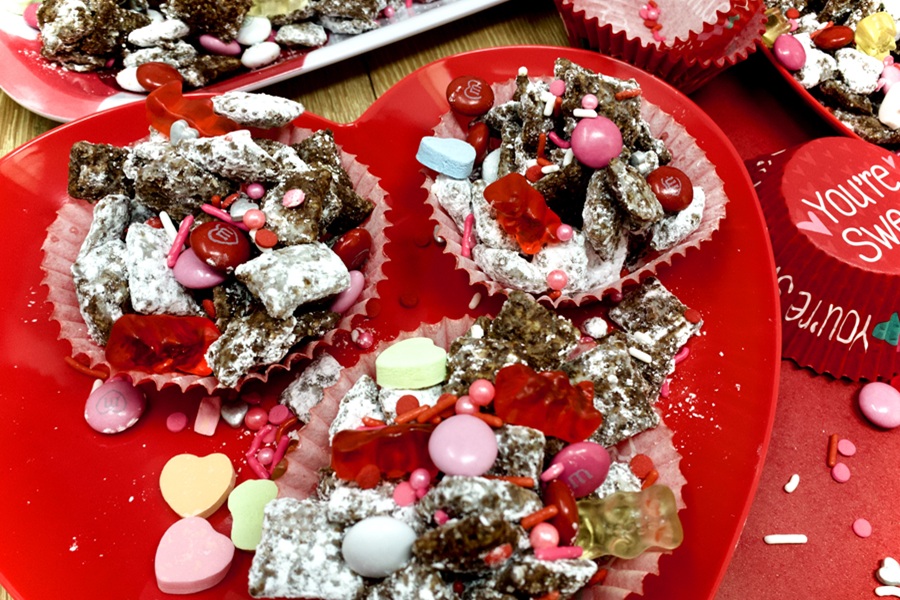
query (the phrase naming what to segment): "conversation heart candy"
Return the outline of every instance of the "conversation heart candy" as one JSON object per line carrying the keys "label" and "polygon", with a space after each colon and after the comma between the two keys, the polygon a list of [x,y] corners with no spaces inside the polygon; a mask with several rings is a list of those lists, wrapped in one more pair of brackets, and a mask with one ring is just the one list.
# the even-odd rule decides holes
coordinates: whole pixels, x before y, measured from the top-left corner
{"label": "conversation heart candy", "polygon": [[876,573],[876,576],[880,582],[886,585],[900,586],[900,563],[892,557],[885,557],[882,562],[882,565]]}
{"label": "conversation heart candy", "polygon": [[427,167],[454,179],[465,179],[472,172],[477,152],[473,146],[462,140],[451,138],[442,138],[430,136],[421,140],[416,156],[417,161]]}
{"label": "conversation heart candy", "polygon": [[445,350],[435,345],[431,339],[420,337],[414,337],[395,343],[379,354],[376,360],[376,382],[382,387],[413,390],[426,388],[443,382],[446,376],[446,367],[447,355]]}
{"label": "conversation heart candy", "polygon": [[211,588],[223,580],[231,565],[234,554],[234,547],[229,538],[215,531],[205,519],[197,517],[187,517],[176,522],[164,533],[157,548],[154,564],[155,575],[160,592],[171,594],[191,594]]}
{"label": "conversation heart candy", "polygon": [[231,539],[235,547],[244,550],[255,550],[261,538],[265,504],[277,497],[277,486],[274,481],[266,479],[254,479],[245,481],[236,487],[228,496],[227,506],[233,518],[231,534]]}
{"label": "conversation heart candy", "polygon": [[160,489],[164,499],[171,508],[182,517],[195,516],[206,517],[212,514],[224,503],[235,484],[236,475],[230,459],[223,453],[215,453],[203,457],[187,454],[176,455],[167,462],[160,474]]}

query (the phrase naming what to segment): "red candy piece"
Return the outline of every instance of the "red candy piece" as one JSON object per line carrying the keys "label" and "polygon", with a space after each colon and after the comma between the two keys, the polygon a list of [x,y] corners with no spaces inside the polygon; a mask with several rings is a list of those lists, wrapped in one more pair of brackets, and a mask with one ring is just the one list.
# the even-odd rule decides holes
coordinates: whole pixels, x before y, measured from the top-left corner
{"label": "red candy piece", "polygon": [[573,493],[567,484],[559,479],[548,482],[543,491],[542,498],[545,506],[555,505],[558,510],[557,515],[547,521],[556,528],[559,534],[559,545],[570,545],[574,540],[578,531],[579,519],[577,504]]}
{"label": "red candy piece", "polygon": [[212,371],[205,359],[205,353],[212,342],[219,338],[220,332],[210,320],[200,317],[183,317],[167,315],[143,315],[129,314],[121,317],[113,324],[105,350],[106,358],[113,367],[124,370],[132,369],[160,373],[179,371],[204,376],[210,375]]}
{"label": "red candy piece", "polygon": [[213,110],[212,100],[208,98],[189,98],[182,95],[181,78],[164,83],[155,89],[148,95],[146,102],[147,115],[152,127],[169,136],[171,124],[178,120],[184,120],[201,135],[209,137],[225,134],[239,129],[239,125],[230,119],[217,115]]}
{"label": "red candy piece", "polygon": [[364,264],[370,255],[372,244],[372,236],[367,230],[360,228],[354,228],[342,235],[334,245],[332,249],[342,261],[349,271],[357,269]]}
{"label": "red candy piece", "polygon": [[681,211],[689,206],[693,198],[693,187],[689,178],[684,172],[674,167],[666,165],[660,167],[649,173],[646,180],[665,211],[671,213]]}
{"label": "red candy piece", "polygon": [[174,67],[166,63],[158,62],[148,62],[137,67],[136,76],[138,83],[148,91],[152,91],[170,82],[181,82],[182,78],[178,70]]}
{"label": "red candy piece", "polygon": [[548,207],[542,194],[528,183],[527,178],[517,173],[510,173],[487,186],[484,191],[484,198],[496,209],[498,222],[505,231],[515,237],[520,248],[526,254],[535,254],[547,243],[559,241],[555,234],[561,223],[560,218]]}
{"label": "red candy piece", "polygon": [[473,117],[483,115],[494,105],[494,94],[489,84],[481,78],[473,76],[461,76],[451,81],[446,90],[446,96],[452,110],[460,114]]}
{"label": "red candy piece", "polygon": [[392,425],[369,430],[344,430],[337,433],[332,442],[332,457],[331,466],[338,477],[344,480],[355,480],[366,466],[375,466],[384,477],[391,479],[403,477],[420,468],[425,468],[434,478],[438,471],[431,459],[428,450],[428,444],[434,425],[428,424],[408,423],[399,425]]}
{"label": "red candy piece", "polygon": [[470,124],[467,134],[466,141],[475,148],[476,154],[475,164],[481,164],[487,152],[490,135],[488,126],[483,122],[475,122]]}
{"label": "red candy piece", "polygon": [[593,384],[588,381],[572,386],[566,374],[560,371],[537,372],[526,365],[517,363],[503,368],[497,373],[494,383],[495,390],[494,403],[495,414],[508,423],[528,426],[568,442],[584,441],[601,425],[603,417],[593,404]]}
{"label": "red candy piece", "polygon": [[232,270],[249,259],[251,252],[250,243],[245,233],[237,227],[223,221],[216,220],[204,223],[194,228],[190,234],[190,245],[197,257],[212,267],[223,271]]}

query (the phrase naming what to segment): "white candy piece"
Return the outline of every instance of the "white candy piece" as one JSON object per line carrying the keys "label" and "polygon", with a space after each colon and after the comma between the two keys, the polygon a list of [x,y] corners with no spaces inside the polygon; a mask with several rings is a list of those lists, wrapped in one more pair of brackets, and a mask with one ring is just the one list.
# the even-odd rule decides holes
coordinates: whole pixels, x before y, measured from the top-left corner
{"label": "white candy piece", "polygon": [[878,115],[879,121],[891,129],[896,129],[900,128],[900,86],[892,86],[885,96],[879,108]]}
{"label": "white candy piece", "polygon": [[789,493],[793,493],[797,488],[799,484],[800,480],[800,476],[797,474],[793,474],[790,479],[783,488],[785,492]]}
{"label": "white candy piece", "polygon": [[892,586],[880,586],[874,589],[876,596],[883,597],[896,597],[900,598],[900,587]]}
{"label": "white candy piece", "polygon": [[252,69],[259,68],[275,61],[280,56],[281,48],[277,43],[264,41],[249,47],[242,53],[241,62],[245,67]]}
{"label": "white candy piece", "polygon": [[888,586],[900,586],[900,563],[891,557],[885,557],[882,562],[882,566],[876,573],[877,579],[882,583]]}
{"label": "white candy piece", "polygon": [[147,93],[147,91],[138,81],[136,75],[137,67],[126,67],[117,73],[115,77],[117,84],[122,88],[128,91],[139,93]]}
{"label": "white candy piece", "polygon": [[238,43],[244,46],[251,46],[266,41],[269,37],[272,31],[272,24],[268,18],[260,16],[247,16],[244,20],[238,32],[236,39]]}
{"label": "white candy piece", "polygon": [[404,565],[411,558],[411,548],[417,537],[416,533],[409,525],[395,518],[386,516],[375,516],[361,520],[346,531],[343,540],[341,550],[345,562],[355,572],[365,577],[381,578],[391,574]]}
{"label": "white candy piece", "polygon": [[807,536],[803,534],[772,534],[764,536],[765,543],[770,545],[793,544],[804,544],[808,542]]}

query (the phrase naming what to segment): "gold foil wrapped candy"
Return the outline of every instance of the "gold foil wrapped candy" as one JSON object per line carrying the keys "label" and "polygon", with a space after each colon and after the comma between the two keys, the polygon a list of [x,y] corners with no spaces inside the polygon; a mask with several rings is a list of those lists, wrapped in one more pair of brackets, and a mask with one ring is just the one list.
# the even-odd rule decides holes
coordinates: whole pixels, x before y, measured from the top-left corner
{"label": "gold foil wrapped candy", "polygon": [[791,28],[791,24],[781,10],[777,8],[768,8],[765,13],[767,19],[766,26],[766,30],[762,37],[763,41],[767,47],[772,48],[775,40],[782,34],[790,32]]}
{"label": "gold foil wrapped candy", "polygon": [[883,60],[890,52],[896,49],[896,25],[892,16],[886,12],[880,12],[869,15],[857,24],[854,41],[858,50],[879,60]]}

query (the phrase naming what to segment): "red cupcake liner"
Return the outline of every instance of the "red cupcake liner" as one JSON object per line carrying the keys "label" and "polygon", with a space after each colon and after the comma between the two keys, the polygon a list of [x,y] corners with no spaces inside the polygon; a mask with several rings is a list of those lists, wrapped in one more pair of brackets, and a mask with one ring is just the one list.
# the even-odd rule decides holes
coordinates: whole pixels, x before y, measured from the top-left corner
{"label": "red cupcake liner", "polygon": [[[51,319],[61,324],[58,338],[68,341],[72,347],[72,356],[91,368],[104,367],[112,374],[123,373],[129,375],[135,384],[151,383],[157,390],[176,385],[183,391],[201,387],[208,393],[224,389],[239,389],[250,380],[265,382],[273,371],[288,370],[298,361],[311,358],[319,346],[331,344],[338,331],[352,329],[354,317],[365,313],[366,302],[377,297],[377,283],[385,278],[383,271],[385,258],[378,245],[383,244],[382,232],[387,225],[387,194],[380,186],[379,179],[370,173],[367,166],[357,160],[356,156],[341,150],[341,161],[357,193],[373,201],[375,207],[362,227],[371,233],[375,246],[362,270],[367,282],[355,304],[343,314],[337,326],[321,338],[309,341],[281,360],[260,371],[251,372],[242,378],[234,388],[222,388],[215,377],[176,373],[157,374],[131,370],[120,371],[111,367],[106,360],[104,348],[100,346],[90,337],[80,312],[70,269],[92,222],[93,205],[81,200],[70,199],[63,203],[54,222],[49,227],[42,248],[44,255],[41,266],[44,273],[42,284],[48,288],[48,301],[52,306]],[[280,140],[286,143],[296,143],[312,134],[313,130],[290,127],[280,132]]]}
{"label": "red cupcake liner", "polygon": [[[799,147],[746,161],[746,165],[755,184],[772,241],[781,295],[783,356],[818,373],[858,380],[890,379],[900,372],[900,345],[886,340],[885,329],[900,309],[899,260],[900,248],[875,242],[862,229],[878,236],[879,228],[889,233],[884,240],[890,242],[889,228],[878,218],[891,209],[900,209],[896,194],[886,194],[882,199],[865,185],[860,186],[875,202],[857,210],[850,216],[841,215],[832,207],[831,212],[841,218],[836,225],[820,212],[798,201],[801,197],[817,203],[817,192],[824,195],[841,184],[847,193],[855,196],[853,176],[875,164],[888,169],[888,182],[900,181],[900,164],[895,154],[854,138],[820,138]],[[876,247],[882,252],[881,260],[868,264],[853,257],[861,255],[874,257]],[[848,245],[844,239],[854,242],[869,241],[876,245]]]}
{"label": "red cupcake liner", "polygon": [[[310,421],[298,432],[299,444],[285,455],[287,467],[283,475],[276,481],[279,496],[304,499],[314,495],[321,470],[330,466],[331,458],[329,428],[338,411],[341,399],[363,374],[375,378],[375,360],[379,352],[393,343],[412,337],[428,337],[437,345],[448,350],[453,340],[467,332],[475,319],[465,318],[457,320],[444,319],[438,323],[425,325],[414,331],[401,333],[395,340],[380,343],[373,351],[361,357],[357,364],[343,370],[337,382],[325,390],[323,400],[310,411]],[[613,461],[628,462],[635,454],[645,454],[651,458],[659,476],[658,481],[672,489],[679,509],[685,508],[682,490],[687,482],[680,469],[681,456],[674,445],[672,431],[661,421],[659,425],[622,442],[609,451]],[[582,597],[594,600],[608,600],[623,598],[632,593],[642,593],[644,577],[649,574],[659,574],[658,561],[665,552],[649,550],[632,560],[613,560],[607,567],[609,573],[603,584],[582,591]]]}
{"label": "red cupcake liner", "polygon": [[[722,180],[716,172],[716,168],[696,141],[674,117],[652,103],[642,100],[641,116],[647,121],[653,135],[664,140],[673,157],[671,164],[685,172],[695,186],[702,187],[706,196],[706,204],[700,224],[692,233],[674,247],[659,253],[653,253],[644,259],[628,274],[595,289],[572,295],[564,294],[555,299],[545,294],[537,297],[542,303],[554,306],[579,306],[596,302],[612,292],[621,292],[626,285],[642,281],[664,266],[711,238],[726,213],[727,197]],[[437,233],[445,240],[444,252],[454,255],[458,267],[466,271],[471,284],[482,284],[489,293],[507,295],[509,290],[482,271],[474,259],[461,256],[462,233],[431,192],[434,180],[427,174],[423,187],[428,193],[426,202],[432,209],[431,217],[438,225]],[[465,139],[466,135],[453,113],[446,113],[434,130],[434,136]],[[496,105],[511,100],[515,87],[515,81],[492,84]]]}
{"label": "red cupcake liner", "polygon": [[[718,11],[707,20],[697,19],[687,38],[669,45],[656,43],[638,15],[639,6],[629,3],[622,7],[617,17],[603,19],[588,14],[589,7],[583,6],[579,0],[554,0],[567,31],[570,44],[593,50],[622,60],[665,80],[685,93],[693,92],[723,70],[744,60],[756,50],[756,41],[764,34],[766,21],[764,4],[755,0],[743,0],[732,3],[730,11]],[[660,14],[675,13],[690,19],[690,13],[674,5],[670,11],[665,11]],[[733,16],[739,16],[730,29],[726,25]]]}

